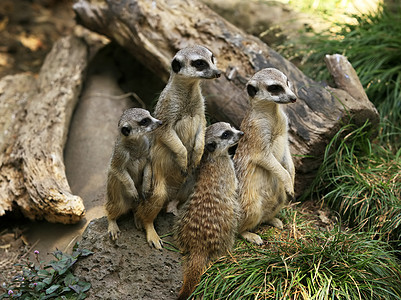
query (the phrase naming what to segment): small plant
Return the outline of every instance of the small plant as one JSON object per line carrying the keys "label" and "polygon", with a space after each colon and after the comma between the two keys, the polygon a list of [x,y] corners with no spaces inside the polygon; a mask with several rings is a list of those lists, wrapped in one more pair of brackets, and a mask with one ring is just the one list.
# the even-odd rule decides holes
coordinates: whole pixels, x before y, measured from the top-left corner
{"label": "small plant", "polygon": [[7,287],[7,292],[0,296],[0,300],[9,298],[14,299],[55,299],[59,300],[64,299],[72,299],[77,300],[86,298],[85,292],[90,289],[91,284],[80,280],[72,273],[72,267],[80,257],[85,257],[93,253],[88,250],[78,248],[78,243],[74,248],[71,255],[62,252],[58,250],[52,253],[56,259],[46,264],[39,261],[39,251],[35,250],[34,253],[37,264],[29,261],[25,264],[17,264],[21,269],[22,273],[14,277],[11,286]]}

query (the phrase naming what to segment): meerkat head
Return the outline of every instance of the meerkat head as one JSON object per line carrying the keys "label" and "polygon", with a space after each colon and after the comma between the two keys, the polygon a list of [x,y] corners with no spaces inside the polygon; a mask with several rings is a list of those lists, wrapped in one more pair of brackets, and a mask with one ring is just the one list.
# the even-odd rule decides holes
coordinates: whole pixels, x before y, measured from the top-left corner
{"label": "meerkat head", "polygon": [[253,100],[265,100],[274,102],[279,104],[283,104],[292,103],[296,102],[297,97],[293,91],[292,84],[282,72],[274,68],[267,68],[261,70],[254,74],[252,78],[248,81],[247,86],[247,90],[249,97]]}
{"label": "meerkat head", "polygon": [[159,119],[153,118],[147,110],[139,108],[132,108],[125,110],[120,118],[118,125],[119,130],[122,135],[126,137],[133,135],[142,134],[152,131],[160,126],[162,123]]}
{"label": "meerkat head", "polygon": [[184,48],[177,52],[173,59],[171,64],[172,72],[177,75],[190,78],[194,78],[211,79],[220,77],[221,71],[217,69],[215,59],[212,52],[205,47],[199,45],[195,45]]}
{"label": "meerkat head", "polygon": [[239,140],[244,134],[243,132],[235,129],[229,123],[223,122],[219,122],[211,125],[207,127],[205,137],[205,150],[209,152],[217,154],[220,153],[226,153],[229,148],[237,144]]}

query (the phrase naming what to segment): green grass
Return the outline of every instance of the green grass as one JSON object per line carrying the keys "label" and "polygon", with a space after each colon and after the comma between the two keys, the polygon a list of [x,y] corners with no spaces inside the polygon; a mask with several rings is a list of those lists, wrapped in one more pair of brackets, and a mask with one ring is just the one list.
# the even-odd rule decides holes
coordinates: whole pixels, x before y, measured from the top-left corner
{"label": "green grass", "polygon": [[[395,11],[384,6],[374,13],[350,16],[357,22],[350,24],[334,23],[332,29],[311,35],[306,33],[301,39],[302,44],[308,46],[301,49],[296,49],[284,55],[301,58],[300,68],[311,77],[318,80],[329,80],[330,76],[324,63],[324,55],[337,53],[345,55],[354,67],[369,98],[377,107],[383,123],[380,133],[385,138],[390,138],[390,142],[396,150],[401,146],[401,136],[393,134],[395,124],[401,124],[401,26],[401,9]],[[401,7],[401,1],[397,0],[394,7]],[[285,47],[281,47],[281,52],[288,51]]]}
{"label": "green grass", "polygon": [[290,207],[286,212],[288,222],[282,232],[272,228],[264,229],[262,237],[269,242],[262,247],[254,246],[243,241],[238,242],[235,250],[231,256],[224,257],[211,266],[203,276],[201,282],[193,294],[207,299],[401,299],[401,271],[400,262],[385,242],[368,238],[365,232],[353,233],[342,230],[339,225],[334,225],[331,229],[319,227],[317,221],[311,221],[312,217]]}
{"label": "green grass", "polygon": [[379,238],[398,243],[401,239],[401,148],[396,154],[377,143],[372,143],[369,135],[368,122],[361,128],[351,124],[343,127],[327,146],[323,162],[309,192],[304,194],[304,198],[314,194],[336,211],[347,221],[349,225],[361,230],[369,231],[373,238]]}
{"label": "green grass", "polygon": [[310,190],[303,195],[304,200],[310,196],[320,198],[332,208],[337,211],[348,225],[371,233],[372,237],[390,241],[400,248],[401,232],[401,104],[401,21],[401,9],[393,9],[401,6],[401,0],[396,0],[392,9],[382,5],[377,12],[360,15],[352,15],[355,21],[351,24],[334,23],[333,30],[327,30],[313,35],[305,34],[300,40],[307,46],[292,54],[302,57],[301,69],[314,79],[330,81],[330,76],[324,63],[324,55],[338,53],[345,55],[354,67],[369,98],[375,105],[380,113],[381,124],[372,135],[368,124],[359,128],[351,124],[343,126],[327,147],[323,163]]}

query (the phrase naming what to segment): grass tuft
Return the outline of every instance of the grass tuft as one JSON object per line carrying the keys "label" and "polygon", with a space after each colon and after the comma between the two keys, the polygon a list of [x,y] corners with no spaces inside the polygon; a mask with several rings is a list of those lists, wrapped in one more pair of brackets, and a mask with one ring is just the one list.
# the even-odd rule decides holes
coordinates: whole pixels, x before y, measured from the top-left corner
{"label": "grass tuft", "polygon": [[396,299],[401,297],[401,266],[393,250],[389,249],[388,244],[382,241],[368,239],[365,232],[355,233],[345,231],[338,225],[326,230],[318,226],[298,210],[289,207],[287,219],[291,220],[282,232],[272,228],[265,229],[263,235],[264,240],[269,241],[262,247],[257,247],[243,241],[238,242],[235,250],[231,256],[223,257],[208,269],[194,293],[194,296],[202,296],[206,299]]}

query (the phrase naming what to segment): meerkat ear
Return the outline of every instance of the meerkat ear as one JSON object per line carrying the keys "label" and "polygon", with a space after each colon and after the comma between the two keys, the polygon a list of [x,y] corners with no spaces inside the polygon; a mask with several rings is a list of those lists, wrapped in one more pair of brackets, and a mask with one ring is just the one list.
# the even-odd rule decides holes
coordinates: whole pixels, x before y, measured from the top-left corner
{"label": "meerkat ear", "polygon": [[250,84],[248,84],[247,87],[247,91],[249,96],[252,98],[256,95],[257,91],[258,91],[256,87]]}
{"label": "meerkat ear", "polygon": [[121,129],[121,133],[125,136],[128,136],[130,134],[131,128],[127,126],[123,126]]}
{"label": "meerkat ear", "polygon": [[206,148],[209,152],[214,152],[217,146],[216,142],[214,140],[213,142],[207,143]]}
{"label": "meerkat ear", "polygon": [[172,68],[172,70],[176,73],[178,73],[180,71],[181,67],[181,63],[175,58],[172,62],[171,64]]}

